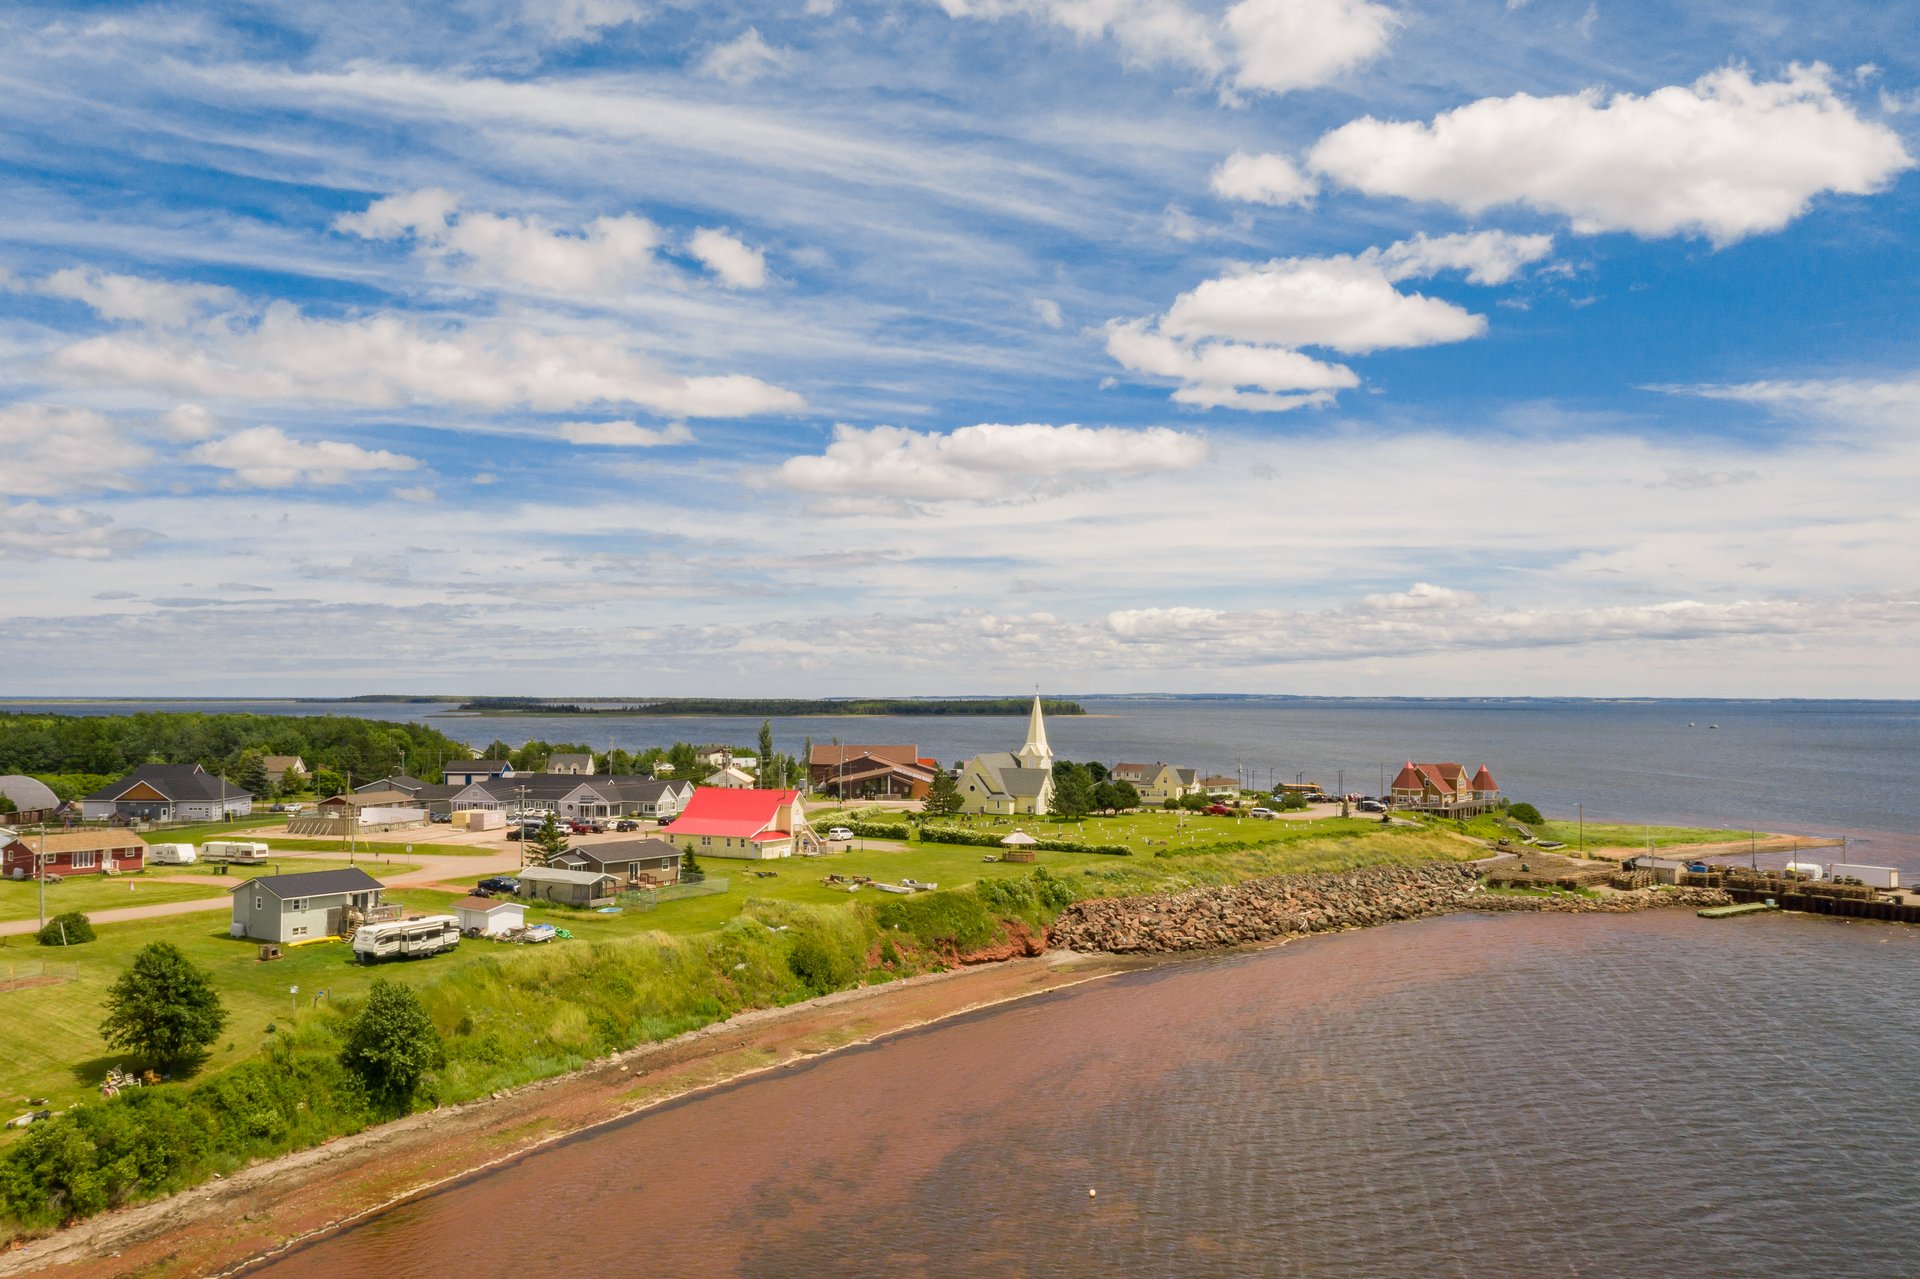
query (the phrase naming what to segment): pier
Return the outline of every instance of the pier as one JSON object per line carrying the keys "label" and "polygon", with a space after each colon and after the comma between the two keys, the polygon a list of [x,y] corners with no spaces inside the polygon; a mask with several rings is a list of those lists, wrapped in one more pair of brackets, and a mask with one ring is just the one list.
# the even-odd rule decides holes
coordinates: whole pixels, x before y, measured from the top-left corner
{"label": "pier", "polygon": [[1775,902],[1781,910],[1907,923],[1920,923],[1920,903],[1911,894],[1868,887],[1804,880],[1781,873],[1712,866],[1705,872],[1687,872],[1678,877],[1683,886],[1717,888],[1727,893],[1736,904]]}

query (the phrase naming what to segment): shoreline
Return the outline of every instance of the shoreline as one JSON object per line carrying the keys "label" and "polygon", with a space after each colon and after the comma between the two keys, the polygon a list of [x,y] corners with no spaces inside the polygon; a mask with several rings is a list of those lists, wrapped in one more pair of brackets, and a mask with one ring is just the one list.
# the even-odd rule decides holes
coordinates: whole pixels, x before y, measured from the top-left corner
{"label": "shoreline", "polygon": [[160,1199],[112,1211],[0,1251],[0,1276],[54,1275],[75,1279],[124,1275],[231,1275],[302,1244],[597,1128],[704,1091],[953,1018],[1182,958],[1178,956],[1121,956],[1050,950],[1040,956],[999,961],[844,991],[780,1008],[753,1010],[663,1042],[636,1047],[568,1072],[460,1104],[412,1115],[310,1148],[269,1159]]}

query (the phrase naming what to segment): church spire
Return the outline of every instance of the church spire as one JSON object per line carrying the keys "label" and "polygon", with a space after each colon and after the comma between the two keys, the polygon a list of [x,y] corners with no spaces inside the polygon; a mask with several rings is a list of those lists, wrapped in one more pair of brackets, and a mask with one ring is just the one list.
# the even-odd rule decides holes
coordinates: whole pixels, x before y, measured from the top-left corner
{"label": "church spire", "polygon": [[1026,740],[1018,756],[1023,767],[1051,770],[1054,758],[1046,736],[1040,696],[1036,693],[1031,710]]}

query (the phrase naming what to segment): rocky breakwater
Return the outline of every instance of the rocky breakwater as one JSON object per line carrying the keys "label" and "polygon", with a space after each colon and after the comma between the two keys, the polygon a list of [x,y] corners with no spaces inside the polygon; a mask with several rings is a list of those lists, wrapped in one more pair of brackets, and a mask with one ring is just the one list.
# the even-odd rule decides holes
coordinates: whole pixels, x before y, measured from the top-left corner
{"label": "rocky breakwater", "polygon": [[1232,886],[1193,889],[1171,895],[1089,900],[1072,903],[1054,922],[1052,944],[1076,950],[1117,953],[1201,950],[1419,918],[1459,907],[1476,883],[1476,870],[1461,864],[1436,863],[1417,867],[1375,867],[1343,872],[1273,876]]}
{"label": "rocky breakwater", "polygon": [[1543,895],[1476,892],[1460,901],[1458,909],[1477,911],[1591,913],[1624,913],[1663,907],[1705,908],[1732,904],[1732,898],[1722,890],[1699,888],[1649,888],[1638,890],[1606,893],[1593,897],[1570,894]]}

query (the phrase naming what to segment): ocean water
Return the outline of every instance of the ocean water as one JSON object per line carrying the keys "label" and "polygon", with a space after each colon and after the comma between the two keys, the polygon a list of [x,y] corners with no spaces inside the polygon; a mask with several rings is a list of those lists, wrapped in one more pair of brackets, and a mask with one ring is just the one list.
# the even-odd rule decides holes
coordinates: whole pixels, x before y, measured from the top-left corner
{"label": "ocean water", "polygon": [[[1301,778],[1373,794],[1407,758],[1488,765],[1507,794],[1556,815],[1584,811],[1599,820],[1649,820],[1858,838],[1855,859],[1903,864],[1920,857],[1920,796],[1910,779],[1920,755],[1920,703],[1857,701],[1661,701],[1093,698],[1078,698],[1091,714],[1049,720],[1050,741],[1060,758],[1172,762],[1261,783]],[[201,703],[68,702],[48,707],[68,713],[122,713],[135,709],[203,709],[305,714],[335,713],[424,722],[479,748],[498,738],[514,744],[533,738],[637,749],[685,740],[749,746],[757,740],[758,718],[606,715],[487,717],[451,714],[444,704],[258,702]],[[777,749],[798,754],[805,742],[910,743],[947,764],[983,751],[1018,749],[1025,720],[1011,717],[789,717],[772,722]]]}
{"label": "ocean water", "polygon": [[1920,1127],[1911,1096],[1911,1065],[1920,1049],[1920,929],[1791,916],[1705,922],[1684,911],[1624,917],[1456,916],[1302,941],[1275,950],[1184,960],[955,1020],[707,1092],[581,1136],[390,1211],[257,1268],[275,1279],[330,1279],[387,1274],[516,1279],[537,1275],[1320,1276],[1886,1276],[1915,1273],[1920,1246]]}

